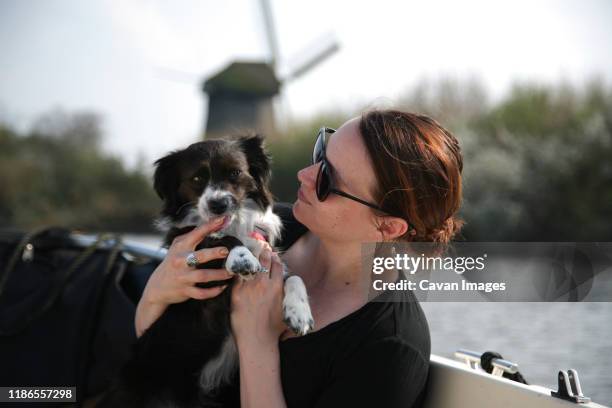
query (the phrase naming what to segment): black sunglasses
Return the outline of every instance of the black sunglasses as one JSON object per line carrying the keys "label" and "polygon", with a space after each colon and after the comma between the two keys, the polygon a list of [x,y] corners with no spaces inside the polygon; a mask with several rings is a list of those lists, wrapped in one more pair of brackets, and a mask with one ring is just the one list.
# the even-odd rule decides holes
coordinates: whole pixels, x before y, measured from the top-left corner
{"label": "black sunglasses", "polygon": [[325,152],[326,144],[326,138],[327,134],[333,134],[335,129],[324,127],[319,130],[319,132],[313,150],[312,163],[315,164],[321,162],[317,175],[316,186],[316,192],[318,200],[322,202],[326,200],[330,193],[333,193],[360,203],[369,207],[388,214],[387,212],[377,205],[364,200],[335,188],[332,175],[333,169],[331,165],[326,158]]}

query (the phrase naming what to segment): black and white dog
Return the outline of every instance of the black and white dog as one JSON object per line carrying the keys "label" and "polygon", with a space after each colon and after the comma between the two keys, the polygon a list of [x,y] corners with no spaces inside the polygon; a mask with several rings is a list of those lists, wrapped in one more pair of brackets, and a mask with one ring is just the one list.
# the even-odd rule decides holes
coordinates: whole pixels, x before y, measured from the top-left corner
{"label": "black and white dog", "polygon": [[[163,201],[163,210],[157,225],[166,230],[165,245],[170,245],[174,238],[213,218],[225,217],[221,229],[207,237],[197,248],[224,246],[231,250],[227,258],[199,265],[198,268],[225,268],[234,276],[225,290],[219,296],[203,301],[191,299],[183,303],[170,305],[165,312],[139,339],[134,350],[134,356],[126,365],[117,383],[112,387],[100,405],[106,406],[155,407],[191,407],[216,406],[228,403],[228,394],[237,392],[238,356],[230,325],[230,299],[232,283],[237,279],[249,279],[262,270],[258,258],[264,246],[262,239],[266,239],[272,247],[279,237],[282,226],[279,217],[272,212],[272,195],[269,188],[270,162],[263,146],[263,137],[257,135],[231,140],[211,140],[195,143],[183,150],[176,151],[156,161],[154,188]],[[314,324],[304,283],[298,276],[289,276],[285,273],[283,311],[285,322],[296,334],[304,335],[312,329]],[[203,287],[227,284],[227,280],[197,285]]]}

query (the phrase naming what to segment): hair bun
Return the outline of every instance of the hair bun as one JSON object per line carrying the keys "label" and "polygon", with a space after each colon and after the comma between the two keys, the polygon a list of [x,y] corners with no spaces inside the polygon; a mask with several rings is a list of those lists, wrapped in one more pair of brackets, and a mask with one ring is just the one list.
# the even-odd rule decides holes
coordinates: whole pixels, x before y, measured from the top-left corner
{"label": "hair bun", "polygon": [[437,242],[439,243],[446,244],[450,242],[454,237],[454,236],[460,232],[465,222],[457,217],[452,216],[445,220],[443,224],[439,227],[428,231],[423,238],[427,241]]}

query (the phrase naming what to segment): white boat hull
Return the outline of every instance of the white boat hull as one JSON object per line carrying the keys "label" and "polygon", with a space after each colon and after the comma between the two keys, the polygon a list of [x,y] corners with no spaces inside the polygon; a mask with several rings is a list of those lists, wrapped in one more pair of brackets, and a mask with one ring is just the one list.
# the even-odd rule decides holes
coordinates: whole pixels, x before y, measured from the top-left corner
{"label": "white boat hull", "polygon": [[589,408],[605,408],[605,406],[592,402],[579,404],[551,396],[551,389],[542,386],[527,385],[489,374],[481,370],[475,370],[460,362],[432,354],[430,360],[430,376],[428,386],[428,394],[424,408],[490,408],[494,407],[515,408],[556,408],[560,407]]}

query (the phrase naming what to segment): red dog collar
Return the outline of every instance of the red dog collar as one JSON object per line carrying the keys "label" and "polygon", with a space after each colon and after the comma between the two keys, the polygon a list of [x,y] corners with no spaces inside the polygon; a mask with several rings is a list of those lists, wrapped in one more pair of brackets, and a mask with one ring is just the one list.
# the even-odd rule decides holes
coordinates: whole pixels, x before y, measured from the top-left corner
{"label": "red dog collar", "polygon": [[250,237],[261,241],[268,242],[268,240],[264,230],[256,226],[255,225],[255,230],[249,234]]}

